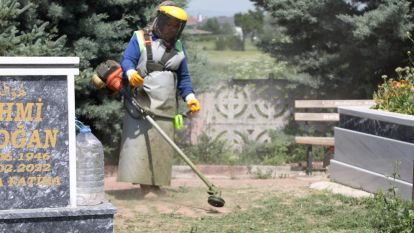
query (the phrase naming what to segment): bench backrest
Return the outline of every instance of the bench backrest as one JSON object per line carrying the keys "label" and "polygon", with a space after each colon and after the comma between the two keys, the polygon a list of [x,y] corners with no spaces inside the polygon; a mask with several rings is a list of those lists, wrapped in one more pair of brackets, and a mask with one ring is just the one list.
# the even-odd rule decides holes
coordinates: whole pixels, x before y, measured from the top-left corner
{"label": "bench backrest", "polygon": [[[314,109],[333,109],[337,110],[338,106],[365,106],[369,107],[374,105],[374,100],[295,100],[295,109],[313,109],[314,112],[295,112],[295,121],[311,122],[309,121],[318,122],[335,122],[339,121],[339,113],[322,113],[324,112],[317,113]],[[295,142],[299,144],[318,145],[325,145],[332,146],[335,144],[334,137],[325,137],[303,136],[295,136]]]}
{"label": "bench backrest", "polygon": [[[295,109],[321,109],[336,108],[340,106],[367,106],[369,107],[374,105],[374,100],[295,100]],[[294,117],[295,121],[327,121],[331,122],[335,121],[339,121],[339,113],[326,113],[304,112],[295,112]]]}

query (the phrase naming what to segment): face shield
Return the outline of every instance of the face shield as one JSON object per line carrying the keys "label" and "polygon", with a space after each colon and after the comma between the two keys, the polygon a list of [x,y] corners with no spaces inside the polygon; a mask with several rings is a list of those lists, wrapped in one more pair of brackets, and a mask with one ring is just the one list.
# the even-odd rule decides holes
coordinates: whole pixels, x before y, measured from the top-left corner
{"label": "face shield", "polygon": [[181,35],[184,28],[187,20],[187,16],[184,10],[180,8],[172,6],[161,6],[158,15],[155,20],[153,28],[155,33],[158,37],[166,42],[167,47],[172,48],[175,44],[175,43]]}

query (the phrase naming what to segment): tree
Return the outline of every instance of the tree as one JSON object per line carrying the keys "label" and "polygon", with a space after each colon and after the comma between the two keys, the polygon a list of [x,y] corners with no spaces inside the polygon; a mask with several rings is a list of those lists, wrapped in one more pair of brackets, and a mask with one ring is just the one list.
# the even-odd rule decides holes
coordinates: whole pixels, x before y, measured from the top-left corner
{"label": "tree", "polygon": [[257,35],[257,34],[262,32],[264,15],[263,14],[263,10],[259,9],[257,9],[254,11],[250,10],[246,13],[238,13],[234,15],[235,25],[241,27],[245,35],[251,35],[252,37]]}
{"label": "tree", "polygon": [[[51,32],[49,23],[45,22],[22,24],[20,20],[22,18],[31,16],[30,15],[29,9],[33,7],[33,4],[29,3],[25,5],[20,4],[17,0],[4,0],[0,2],[0,56],[31,55],[29,56],[63,55],[65,52],[64,45],[67,38],[63,35],[59,36]],[[35,20],[31,22],[36,22]]]}
{"label": "tree", "polygon": [[212,32],[214,34],[220,34],[222,33],[221,26],[217,19],[215,18],[209,18],[204,24],[200,26],[200,29],[206,30]]}
{"label": "tree", "polygon": [[266,27],[260,41],[259,47],[273,56],[289,62],[300,73],[308,75],[316,85],[318,92],[315,98],[371,98],[373,91],[381,79],[381,74],[391,74],[396,66],[405,62],[405,53],[409,48],[410,44],[405,36],[406,31],[413,32],[413,23],[412,0],[356,1],[338,1],[324,0],[320,1],[302,0],[293,1],[287,0],[252,0],[258,7],[262,7],[269,15],[266,21]]}

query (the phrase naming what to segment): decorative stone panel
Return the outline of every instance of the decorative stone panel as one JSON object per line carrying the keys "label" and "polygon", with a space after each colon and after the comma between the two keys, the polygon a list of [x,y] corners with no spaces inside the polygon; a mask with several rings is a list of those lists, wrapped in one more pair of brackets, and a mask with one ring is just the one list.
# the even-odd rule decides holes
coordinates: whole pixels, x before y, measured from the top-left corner
{"label": "decorative stone panel", "polygon": [[214,91],[209,92],[198,95],[201,103],[202,109],[198,115],[191,120],[191,142],[196,143],[198,138],[203,132],[215,139],[225,140],[239,148],[248,141],[254,141],[264,143],[270,141],[269,130],[277,130],[282,128],[286,123],[286,119],[289,113],[286,111],[287,105],[283,95],[283,88],[286,82],[279,80],[267,79],[269,80],[233,80],[229,82],[219,83]]}

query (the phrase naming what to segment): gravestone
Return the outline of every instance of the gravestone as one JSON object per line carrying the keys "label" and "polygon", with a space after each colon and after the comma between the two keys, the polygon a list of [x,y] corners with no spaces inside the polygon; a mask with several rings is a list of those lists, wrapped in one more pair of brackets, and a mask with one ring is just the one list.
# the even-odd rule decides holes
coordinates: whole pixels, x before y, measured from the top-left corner
{"label": "gravestone", "polygon": [[79,73],[77,66],[80,58],[72,57],[0,57],[0,206],[0,232],[113,232],[113,216],[116,209],[108,203],[92,206],[76,206],[76,175],[75,106],[74,79]]}

